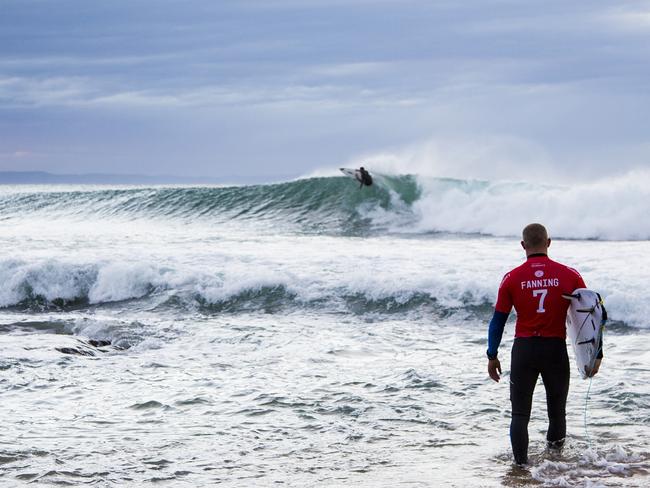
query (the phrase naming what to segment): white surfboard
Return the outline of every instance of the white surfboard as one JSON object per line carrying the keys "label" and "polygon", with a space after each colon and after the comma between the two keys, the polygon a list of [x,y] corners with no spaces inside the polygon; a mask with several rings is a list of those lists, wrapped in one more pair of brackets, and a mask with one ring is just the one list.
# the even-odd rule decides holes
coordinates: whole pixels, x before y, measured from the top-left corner
{"label": "white surfboard", "polygon": [[599,352],[602,346],[602,335],[607,317],[602,300],[598,293],[585,288],[575,289],[570,295],[562,295],[571,302],[567,314],[567,332],[571,340],[575,356],[576,363],[583,379],[588,377],[595,364]]}
{"label": "white surfboard", "polygon": [[362,180],[361,174],[359,170],[357,169],[344,168],[340,168],[340,171],[345,175],[353,178],[359,182],[363,181]]}

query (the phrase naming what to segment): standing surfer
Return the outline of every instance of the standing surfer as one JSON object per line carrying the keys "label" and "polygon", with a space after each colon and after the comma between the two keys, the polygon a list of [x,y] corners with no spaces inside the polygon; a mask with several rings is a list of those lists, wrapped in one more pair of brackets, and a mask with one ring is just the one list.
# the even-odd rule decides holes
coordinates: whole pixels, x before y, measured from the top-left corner
{"label": "standing surfer", "polygon": [[373,182],[372,178],[368,171],[363,168],[365,167],[360,167],[358,171],[359,172],[360,190],[364,185],[366,186],[370,186],[374,183]]}
{"label": "standing surfer", "polygon": [[[489,326],[488,345],[488,373],[493,380],[499,382],[501,370],[497,352],[508,316],[513,306],[517,314],[514,342],[511,355],[510,392],[512,411],[510,434],[513,453],[516,464],[526,464],[528,447],[528,424],[531,410],[533,393],[538,377],[541,374],[546,393],[549,422],[547,441],[550,448],[562,448],[566,432],[566,403],[569,386],[570,369],[566,346],[566,319],[569,302],[561,296],[572,293],[576,288],[587,288],[578,271],[548,259],[547,252],[551,242],[544,226],[533,222],[524,228],[521,244],[527,256],[527,261],[505,275],[499,288],[494,314]],[[596,375],[602,359],[598,359],[589,376]]]}

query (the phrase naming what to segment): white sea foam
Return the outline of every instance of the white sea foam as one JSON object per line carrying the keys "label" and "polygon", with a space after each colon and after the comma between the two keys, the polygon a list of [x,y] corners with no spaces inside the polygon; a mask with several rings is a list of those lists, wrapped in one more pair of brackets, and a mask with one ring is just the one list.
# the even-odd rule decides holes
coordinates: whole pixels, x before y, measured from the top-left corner
{"label": "white sea foam", "polygon": [[[546,185],[527,182],[492,182],[449,180],[420,177],[421,197],[411,205],[416,221],[392,226],[394,231],[427,232],[478,233],[500,236],[517,236],[525,224],[536,221],[545,223],[555,237],[579,239],[630,240],[650,240],[650,221],[647,217],[650,213],[650,172],[634,172],[620,177],[569,185]],[[368,214],[382,224],[388,219],[383,215],[378,217]]]}
{"label": "white sea foam", "polygon": [[544,460],[537,466],[531,468],[531,476],[545,486],[599,488],[609,486],[602,481],[612,476],[619,478],[629,476],[643,471],[645,465],[643,459],[637,454],[627,450],[620,445],[616,445],[604,452],[598,452],[591,449],[586,451],[575,461],[558,461]]}
{"label": "white sea foam", "polygon": [[36,263],[27,263],[16,260],[5,260],[0,262],[0,282],[4,284],[0,289],[0,306],[4,307],[16,304],[32,296],[39,296],[51,301],[58,299],[71,300],[86,295],[96,273],[93,266],[76,265],[54,260],[46,260]]}
{"label": "white sea foam", "polygon": [[153,288],[166,288],[169,283],[165,275],[170,274],[171,270],[157,269],[153,264],[135,263],[111,263],[99,267],[96,278],[88,293],[89,303],[97,303],[112,302],[142,297],[151,292]]}
{"label": "white sea foam", "polygon": [[[244,309],[268,298],[275,303],[293,307],[313,306],[316,302],[326,310],[338,311],[347,307],[346,300],[364,300],[370,304],[384,301],[388,311],[395,303],[401,310],[416,309],[427,303],[452,311],[494,303],[498,282],[507,270],[521,262],[516,241],[489,238],[449,239],[411,238],[351,240],[332,238],[270,238],[255,242],[240,241],[227,252],[216,253],[203,246],[200,240],[193,243],[183,242],[182,247],[166,243],[161,235],[156,238],[159,245],[150,247],[149,256],[138,240],[147,238],[143,235],[116,254],[114,246],[85,243],[78,257],[63,248],[59,257],[42,258],[39,252],[24,255],[19,259],[0,260],[0,307],[10,307],[21,303],[64,302],[87,302],[92,305],[154,297],[154,304],[175,295],[189,307],[197,299],[208,306],[228,302]],[[646,280],[643,263],[647,262],[647,245],[641,241],[628,243],[565,241],[552,246],[553,256],[578,268],[589,285],[603,295],[611,320],[622,321],[634,326],[647,327],[650,308],[643,291]]]}

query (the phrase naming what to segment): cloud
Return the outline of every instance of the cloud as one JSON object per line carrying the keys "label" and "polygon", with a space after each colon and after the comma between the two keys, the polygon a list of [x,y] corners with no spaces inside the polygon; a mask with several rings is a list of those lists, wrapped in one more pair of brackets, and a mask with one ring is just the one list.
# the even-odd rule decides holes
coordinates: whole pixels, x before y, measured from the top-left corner
{"label": "cloud", "polygon": [[631,33],[637,32],[642,33],[646,33],[650,31],[650,6],[646,3],[641,3],[635,5],[617,6],[609,9],[603,13],[599,17],[603,24]]}
{"label": "cloud", "polygon": [[179,54],[163,54],[144,56],[60,56],[56,55],[50,56],[34,56],[12,57],[8,56],[0,59],[0,66],[8,70],[17,70],[24,71],[36,69],[40,69],[57,70],[71,68],[76,68],[87,69],[91,67],[111,66],[116,67],[141,66],[144,64],[171,61],[178,58]]}
{"label": "cloud", "polygon": [[36,154],[32,151],[23,149],[19,149],[13,151],[4,153],[0,152],[0,159],[21,159],[33,156]]}
{"label": "cloud", "polygon": [[321,76],[332,78],[343,78],[363,76],[363,77],[370,76],[385,75],[387,71],[397,67],[396,63],[382,62],[351,62],[347,63],[341,63],[321,64],[307,67],[305,71],[308,75]]}
{"label": "cloud", "polygon": [[[0,128],[6,148],[28,147],[41,155],[43,169],[55,170],[63,165],[104,172],[119,160],[144,172],[183,170],[205,174],[230,165],[232,170],[253,172],[267,166],[284,173],[370,158],[388,168],[434,172],[441,175],[478,177],[523,175],[533,166],[546,178],[566,178],[566,167],[604,171],[626,170],[647,163],[648,62],[647,35],[648,3],[638,2],[617,6],[570,0],[550,0],[542,4],[509,0],[427,1],[423,0],[249,1],[150,0],[98,4],[79,0],[64,0],[52,12],[41,9],[39,1],[9,2],[0,19]],[[86,150],[82,156],[68,152],[82,134]]]}
{"label": "cloud", "polygon": [[5,108],[12,107],[33,108],[46,107],[99,108],[103,107],[162,108],[207,108],[225,106],[247,107],[286,108],[304,105],[316,109],[341,108],[359,104],[388,106],[418,103],[414,98],[384,91],[373,90],[357,86],[325,84],[316,85],[242,86],[209,86],[130,89],[98,79],[79,77],[30,78],[22,77],[0,78],[0,102]]}
{"label": "cloud", "polygon": [[19,77],[0,78],[0,102],[3,108],[20,107],[36,107],[79,104],[99,95],[99,89],[88,80],[83,78],[73,78],[55,77],[38,79]]}

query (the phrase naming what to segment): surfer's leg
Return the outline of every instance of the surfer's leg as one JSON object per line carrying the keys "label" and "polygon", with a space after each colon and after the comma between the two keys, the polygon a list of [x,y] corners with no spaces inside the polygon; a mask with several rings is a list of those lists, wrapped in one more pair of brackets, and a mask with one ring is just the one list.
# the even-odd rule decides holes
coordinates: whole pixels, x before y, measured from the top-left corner
{"label": "surfer's leg", "polygon": [[545,353],[545,359],[541,373],[546,391],[549,426],[547,433],[547,440],[550,447],[554,448],[558,448],[562,447],[566,433],[566,403],[569,389],[570,373],[570,367],[565,343],[562,339],[557,341],[549,341]]}
{"label": "surfer's leg", "polygon": [[512,407],[512,418],[510,428],[510,435],[513,453],[516,464],[526,464],[529,438],[527,429],[531,411],[533,393],[538,376],[538,371],[532,360],[532,341],[525,339],[515,339],[512,351],[511,360],[510,389],[510,396]]}

